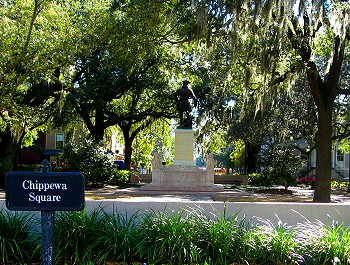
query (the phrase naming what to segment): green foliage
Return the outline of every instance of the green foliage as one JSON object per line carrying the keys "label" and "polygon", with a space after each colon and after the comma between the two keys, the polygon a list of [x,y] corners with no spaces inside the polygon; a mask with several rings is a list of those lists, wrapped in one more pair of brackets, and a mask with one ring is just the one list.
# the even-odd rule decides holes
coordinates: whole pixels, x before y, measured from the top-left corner
{"label": "green foliage", "polygon": [[99,238],[105,225],[104,216],[102,209],[98,209],[89,214],[85,211],[75,212],[60,212],[56,219],[55,226],[55,230],[60,232],[55,233],[56,255],[56,260],[57,264],[63,264],[67,263],[74,264],[87,264],[88,261],[95,260],[98,255],[100,255],[103,246],[96,244],[96,239]]}
{"label": "green foliage", "polygon": [[[219,264],[287,264],[350,264],[350,227],[346,227],[342,224],[331,223],[327,225],[319,221],[313,222],[307,220],[294,226],[289,226],[280,221],[276,224],[264,219],[258,219],[255,224],[250,223],[244,219],[239,219],[237,215],[227,216],[223,213],[206,213],[202,209],[188,207],[176,213],[168,210],[161,212],[136,213],[129,217],[117,211],[109,214],[100,207],[88,213],[86,210],[78,212],[60,212],[56,217],[55,228],[56,264],[104,264],[117,262],[155,264],[206,264],[210,265]],[[28,221],[37,220],[30,215],[12,214],[0,211],[0,244],[2,256],[0,263],[9,264],[27,264],[39,262],[38,251],[40,244],[35,237],[29,239],[31,235],[37,235]]]}
{"label": "green foliage", "polygon": [[32,165],[22,164],[19,169],[21,171],[38,171],[39,165],[34,165],[36,164]]}
{"label": "green foliage", "polygon": [[151,211],[151,213],[144,215],[141,224],[139,250],[140,248],[140,256],[148,262],[158,264],[179,264],[198,263],[199,261],[201,251],[198,247],[198,236],[196,228],[193,224],[191,218],[184,218],[182,212],[171,214],[164,212],[156,213]]}
{"label": "green foliage", "polygon": [[114,170],[113,174],[110,180],[110,181],[120,183],[125,183],[129,182],[130,178],[131,171],[129,170]]}
{"label": "green foliage", "polygon": [[298,241],[297,251],[301,253],[305,259],[315,262],[311,264],[350,264],[350,238],[349,227],[345,227],[344,224],[337,224],[333,222],[329,224],[325,224],[319,221],[314,223],[306,222],[296,227],[296,232],[299,236]]}
{"label": "green foliage", "polygon": [[174,154],[173,142],[174,138],[171,129],[170,120],[157,120],[149,127],[139,133],[135,139],[133,146],[134,151],[133,154],[133,158],[135,161],[135,168],[150,168],[152,159],[154,153],[158,153],[162,155],[163,161],[172,161]]}
{"label": "green foliage", "polygon": [[227,169],[227,173],[229,170],[229,169],[233,169],[235,165],[234,164],[231,159],[231,157],[230,155],[233,151],[233,147],[231,146],[229,146],[218,152],[214,153],[214,158],[216,162],[216,166],[221,167]]}
{"label": "green foliage", "polygon": [[105,153],[104,148],[103,150],[102,145],[98,144],[91,140],[81,137],[78,143],[68,142],[64,148],[63,157],[62,157],[65,162],[65,170],[70,171],[75,171],[84,173],[85,182],[88,184],[99,184],[110,179],[115,169],[113,165],[113,160],[111,156]]}
{"label": "green foliage", "polygon": [[260,174],[256,173],[255,173],[247,175],[249,176],[248,183],[251,185],[258,186],[271,187],[273,183],[273,182],[269,175]]}
{"label": "green foliage", "polygon": [[33,215],[26,213],[11,212],[1,209],[0,212],[0,264],[13,264],[18,262],[23,263],[29,263],[33,259],[37,259],[40,254],[39,243],[39,236],[37,232],[29,232],[34,230],[34,226],[36,223],[33,219]]}
{"label": "green foliage", "polygon": [[242,140],[238,139],[235,143],[235,145],[234,149],[230,155],[230,158],[233,162],[236,168],[242,168],[244,167],[245,151],[244,153],[245,147],[244,143]]}
{"label": "green foliage", "polygon": [[138,260],[138,250],[140,226],[137,213],[129,217],[118,212],[115,212],[111,214],[103,213],[103,228],[99,235],[96,239],[95,243],[101,250],[98,256],[98,260],[101,260],[102,262],[109,261],[123,261],[130,262]]}
{"label": "green foliage", "polygon": [[262,163],[264,168],[263,172],[265,175],[269,175],[271,180],[276,184],[282,185],[286,188],[296,183],[296,172],[301,168],[302,164],[302,160],[300,156],[296,151],[294,146],[287,143],[282,144],[274,143],[269,146],[269,149],[265,149],[263,155],[265,158]]}
{"label": "green foliage", "polygon": [[279,172],[267,174],[269,177],[273,182],[275,184],[284,186],[286,190],[289,186],[291,186],[295,185],[297,181],[295,173],[292,172],[282,171],[283,172]]}
{"label": "green foliage", "polygon": [[281,223],[281,222],[276,225],[267,220],[260,219],[262,224],[252,228],[246,236],[244,244],[248,244],[253,249],[247,249],[246,255],[248,259],[257,264],[302,264],[304,260],[302,256],[295,251],[298,244],[297,240],[295,240],[297,237],[293,228]]}
{"label": "green foliage", "polygon": [[344,189],[344,190],[348,188],[349,184],[349,182],[347,181],[342,182],[336,181],[332,181],[331,184],[331,188],[333,188]]}
{"label": "green foliage", "polygon": [[244,236],[248,231],[248,227],[244,219],[243,220],[239,220],[236,215],[228,217],[220,213],[215,213],[213,218],[206,215],[199,209],[192,209],[194,214],[191,218],[199,234],[199,246],[202,251],[201,254],[201,261],[210,264],[230,264],[244,260]]}
{"label": "green foliage", "polygon": [[[122,4],[102,0],[105,5],[95,4],[94,0],[88,1],[92,5],[83,5],[80,9],[82,18],[79,22],[81,28],[82,40],[80,49],[74,54],[76,59],[67,79],[69,90],[66,97],[67,103],[71,105],[76,113],[84,120],[90,133],[95,140],[102,140],[105,131],[109,126],[118,125],[124,137],[125,157],[126,168],[130,167],[133,149],[132,145],[137,135],[157,120],[176,117],[174,100],[172,95],[175,88],[169,86],[169,81],[172,77],[179,53],[173,51],[172,47],[168,42],[168,38],[176,38],[176,28],[182,24],[181,13],[173,13],[174,9],[183,8],[183,4],[176,4],[177,7],[173,9],[162,1],[126,1]],[[147,154],[142,154],[140,150],[134,149],[139,152],[135,156],[138,162],[145,164],[149,163]]]}

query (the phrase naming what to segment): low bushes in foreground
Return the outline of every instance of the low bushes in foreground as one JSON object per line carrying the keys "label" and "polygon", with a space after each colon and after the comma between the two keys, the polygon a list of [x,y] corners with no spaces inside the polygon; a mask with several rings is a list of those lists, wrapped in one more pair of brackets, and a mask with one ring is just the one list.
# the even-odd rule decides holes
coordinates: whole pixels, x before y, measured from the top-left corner
{"label": "low bushes in foreground", "polygon": [[[107,213],[101,208],[89,213],[85,211],[77,212],[64,212],[56,214],[56,232],[55,236],[56,256],[56,264],[117,264],[121,262],[128,264],[266,264],[350,264],[350,229],[342,224],[326,224],[319,222],[305,222],[292,227],[281,223],[276,225],[266,220],[260,220],[259,224],[253,224],[236,216],[226,217],[224,213],[207,213],[198,208],[187,208],[177,213],[169,211],[140,213],[129,216],[117,212]],[[31,264],[40,262],[40,232],[34,229],[32,215],[13,213],[3,209],[0,213],[0,249],[1,257],[0,264]]]}

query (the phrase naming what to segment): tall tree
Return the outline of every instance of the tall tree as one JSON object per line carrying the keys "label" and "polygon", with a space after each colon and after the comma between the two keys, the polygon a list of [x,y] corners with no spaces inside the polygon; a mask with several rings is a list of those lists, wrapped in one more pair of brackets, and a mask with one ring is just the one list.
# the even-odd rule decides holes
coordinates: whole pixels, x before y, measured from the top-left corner
{"label": "tall tree", "polygon": [[16,151],[20,146],[23,138],[27,132],[48,121],[53,109],[57,110],[61,87],[58,81],[60,77],[60,67],[66,58],[63,47],[69,48],[69,43],[66,38],[68,33],[63,34],[61,30],[70,27],[67,23],[67,6],[63,4],[52,3],[44,0],[35,0],[33,1],[4,1],[0,3],[0,25],[2,36],[0,43],[0,95],[2,99],[0,103],[0,145],[2,151],[0,157],[0,186],[3,187],[5,174],[13,168]]}
{"label": "tall tree", "polygon": [[[232,37],[232,50],[237,50],[242,42],[247,43],[249,48],[243,61],[246,65],[247,87],[249,94],[256,91],[258,107],[263,107],[266,101],[276,99],[281,88],[286,86],[290,88],[293,84],[293,79],[299,74],[306,73],[313,98],[317,108],[318,121],[317,144],[317,177],[314,201],[321,202],[330,202],[331,163],[332,131],[332,116],[334,99],[340,94],[348,94],[348,90],[341,87],[339,81],[344,60],[344,53],[348,44],[350,32],[349,5],[348,1],[290,1],[256,1],[230,2],[220,3],[216,1],[201,1],[197,8],[207,15],[202,20],[209,35],[216,26],[218,19]],[[261,86],[252,90],[252,77],[258,78],[263,81]],[[325,50],[320,54],[319,45],[326,40]],[[317,41],[322,37],[322,42]],[[324,62],[329,62],[325,66]]]}
{"label": "tall tree", "polygon": [[[303,17],[303,24],[301,24],[295,16],[292,20],[289,28],[288,35],[293,47],[298,53],[305,66],[310,88],[317,108],[318,120],[317,144],[316,173],[317,179],[314,197],[314,201],[321,202],[330,202],[331,163],[332,143],[332,120],[334,101],[339,94],[349,94],[349,90],[340,87],[340,77],[343,63],[346,44],[350,39],[350,7],[348,4],[334,3],[328,8],[325,2],[319,11],[330,12],[330,25],[326,18],[321,18],[323,22],[317,23],[305,9],[300,10]],[[332,48],[330,51],[328,69],[323,72],[315,59],[315,50],[312,49],[315,44],[315,35],[322,26],[330,36]],[[340,18],[339,22],[333,21]]]}
{"label": "tall tree", "polygon": [[144,168],[151,168],[151,162],[155,153],[158,153],[162,155],[163,161],[167,162],[171,162],[173,160],[174,154],[173,146],[174,142],[174,138],[171,132],[173,127],[171,124],[171,120],[166,119],[162,119],[155,122],[150,126],[138,134],[134,142],[133,147],[135,151],[133,154],[133,159],[135,167]]}
{"label": "tall tree", "polygon": [[[158,119],[176,117],[174,108],[175,104],[172,93],[176,88],[169,85],[169,80],[174,77],[172,71],[174,67],[176,52],[172,49],[172,45],[177,42],[181,43],[184,39],[177,39],[175,29],[180,30],[182,23],[173,14],[179,15],[176,9],[187,8],[178,1],[130,1],[123,4],[117,2],[110,6],[94,7],[84,7],[84,16],[97,18],[93,20],[82,20],[83,24],[87,24],[87,31],[80,42],[84,44],[80,52],[76,54],[75,65],[70,82],[68,100],[83,119],[95,141],[103,140],[105,129],[112,125],[118,125],[123,133],[125,144],[125,163],[128,168],[131,162],[132,144],[137,134]],[[168,22],[172,20],[177,22]]]}

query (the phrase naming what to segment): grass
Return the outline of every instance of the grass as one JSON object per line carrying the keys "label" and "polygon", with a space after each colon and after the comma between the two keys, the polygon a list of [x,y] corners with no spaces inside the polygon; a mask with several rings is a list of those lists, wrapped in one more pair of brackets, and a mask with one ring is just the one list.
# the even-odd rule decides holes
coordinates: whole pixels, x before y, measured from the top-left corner
{"label": "grass", "polygon": [[33,214],[28,214],[20,213],[1,210],[0,213],[0,264],[14,263],[18,262],[29,263],[33,260],[37,259],[40,254],[40,240],[39,235],[35,229],[36,221],[33,221]]}
{"label": "grass", "polygon": [[[209,213],[199,208],[186,208],[179,212],[172,212],[168,210],[159,212],[151,211],[143,213],[139,213],[129,216],[116,211],[112,213],[106,213],[101,207],[89,213],[85,211],[77,212],[63,212],[56,215],[56,232],[55,236],[56,256],[56,264],[174,264],[204,264],[208,265],[221,264],[239,265],[248,264],[256,265],[261,264],[281,265],[302,264],[350,264],[350,228],[338,223],[325,224],[318,221],[314,222],[306,221],[294,226],[289,226],[281,222],[274,224],[268,220],[262,220],[258,223],[251,223],[243,219],[239,219],[238,215],[226,216],[225,211],[221,213]],[[38,233],[32,225],[33,216],[29,214],[10,213],[3,209],[0,213],[0,245],[1,257],[0,264],[32,264],[31,262],[41,262],[38,256],[40,245]]]}

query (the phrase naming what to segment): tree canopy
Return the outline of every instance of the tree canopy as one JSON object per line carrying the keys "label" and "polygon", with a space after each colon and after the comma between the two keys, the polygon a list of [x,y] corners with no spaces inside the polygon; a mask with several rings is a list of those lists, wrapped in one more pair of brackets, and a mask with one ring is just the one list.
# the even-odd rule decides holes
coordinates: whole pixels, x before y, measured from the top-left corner
{"label": "tree canopy", "polygon": [[60,74],[60,66],[62,62],[62,48],[70,49],[71,39],[70,32],[61,31],[68,28],[70,22],[67,18],[65,10],[67,6],[51,3],[47,1],[33,0],[35,1],[4,1],[0,3],[0,24],[2,35],[0,43],[0,94],[1,98],[0,107],[0,145],[2,151],[0,157],[1,168],[0,173],[0,186],[4,187],[4,175],[12,169],[18,147],[20,146],[23,138],[28,132],[45,125],[58,110],[59,106],[61,87],[58,81]]}
{"label": "tree canopy", "polygon": [[[26,133],[47,123],[55,121],[54,116],[65,110],[80,115],[95,142],[103,139],[105,131],[109,126],[117,125],[123,133],[127,155],[126,164],[131,162],[132,142],[140,132],[159,119],[177,117],[174,99],[174,93],[184,79],[189,80],[199,100],[197,110],[197,127],[199,139],[205,139],[216,130],[220,130],[220,136],[228,132],[232,139],[243,140],[247,149],[251,149],[253,158],[266,137],[297,140],[304,138],[317,149],[317,180],[314,201],[330,202],[331,161],[331,148],[333,139],[342,140],[349,136],[348,107],[350,16],[350,5],[348,1],[335,0],[301,1],[294,0],[280,1],[231,1],[129,0],[125,1],[93,0],[58,2],[48,0],[4,1],[0,3],[0,26],[3,33],[0,44],[0,147],[5,150],[0,158],[2,178],[12,167],[15,151]],[[253,170],[254,159],[248,169]]]}
{"label": "tree canopy", "polygon": [[[199,12],[206,14],[201,20],[205,32],[215,37],[211,32],[223,32],[231,37],[230,51],[233,65],[242,62],[245,66],[245,92],[247,101],[252,97],[256,98],[258,109],[262,110],[269,105],[265,103],[278,99],[281,89],[289,89],[293,87],[295,78],[306,73],[310,90],[316,107],[318,120],[317,125],[317,178],[314,201],[330,202],[331,163],[332,127],[333,104],[337,96],[341,94],[348,94],[349,89],[341,86],[340,79],[343,67],[350,34],[349,3],[345,1],[318,1],[310,2],[289,0],[291,1],[252,1],[232,2],[202,1],[198,8]],[[236,57],[237,53],[242,47],[247,48],[244,58]]]}

